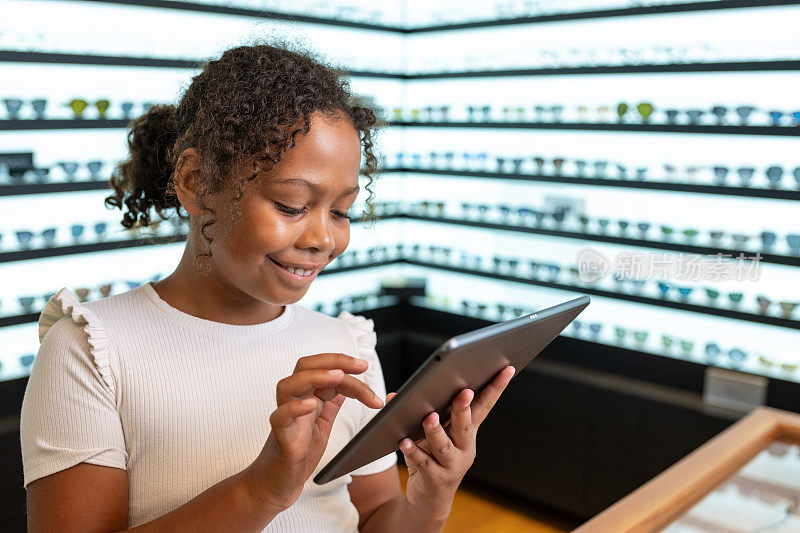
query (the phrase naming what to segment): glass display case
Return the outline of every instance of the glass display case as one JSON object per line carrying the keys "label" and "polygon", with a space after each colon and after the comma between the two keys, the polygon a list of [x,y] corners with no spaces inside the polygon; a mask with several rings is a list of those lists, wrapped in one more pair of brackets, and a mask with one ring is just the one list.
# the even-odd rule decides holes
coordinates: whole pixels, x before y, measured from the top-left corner
{"label": "glass display case", "polygon": [[575,533],[659,532],[664,533],[762,532],[790,533],[800,531],[800,415],[761,406],[649,482],[577,529]]}

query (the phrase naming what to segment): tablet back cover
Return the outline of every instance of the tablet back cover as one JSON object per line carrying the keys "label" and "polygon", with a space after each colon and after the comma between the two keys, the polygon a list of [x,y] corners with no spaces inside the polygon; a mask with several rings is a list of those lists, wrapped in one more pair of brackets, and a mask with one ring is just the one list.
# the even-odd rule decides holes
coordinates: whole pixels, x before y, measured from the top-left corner
{"label": "tablet back cover", "polygon": [[450,405],[457,394],[464,388],[470,388],[478,395],[497,373],[509,365],[514,365],[517,374],[556,337],[590,302],[589,296],[583,295],[577,298],[525,316],[494,324],[452,338],[437,349],[406,382],[398,391],[396,396],[321,470],[314,480],[318,484],[325,483],[350,472],[398,449],[399,443],[405,436],[417,441],[425,437],[420,422],[433,411],[438,412],[442,424],[446,426],[450,418]]}

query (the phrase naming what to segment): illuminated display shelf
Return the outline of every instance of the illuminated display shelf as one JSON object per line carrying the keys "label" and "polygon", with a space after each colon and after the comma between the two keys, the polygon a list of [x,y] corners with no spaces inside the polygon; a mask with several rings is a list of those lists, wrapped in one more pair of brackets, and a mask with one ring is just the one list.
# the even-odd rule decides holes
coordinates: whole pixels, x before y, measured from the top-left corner
{"label": "illuminated display shelf", "polygon": [[[742,253],[748,254],[748,250],[741,250],[693,245],[680,243],[640,239],[593,233],[586,233],[540,227],[520,226],[474,220],[436,217],[409,213],[400,215],[408,219],[447,224],[451,224],[545,235],[600,242],[652,248],[706,255],[731,254],[735,257]],[[760,253],[761,261],[792,266],[800,266],[800,256],[787,256],[765,253]]]}
{"label": "illuminated display shelf", "polygon": [[200,12],[252,17],[286,21],[334,25],[362,29],[384,31],[406,34],[488,27],[552,22],[613,17],[645,15],[758,7],[791,5],[796,3],[792,0],[723,0],[688,2],[658,5],[584,11],[502,19],[471,21],[462,23],[403,28],[403,27],[365,23],[340,19],[321,18],[300,13],[289,13],[183,1],[159,0],[82,0],[111,4],[132,5],[165,9],[187,10]]}
{"label": "illuminated display shelf", "polygon": [[[676,348],[656,347],[649,343],[636,344],[628,340],[613,340],[613,335],[608,334],[613,325],[613,321],[605,324],[606,333],[601,337],[587,332],[580,334],[570,327],[561,334],[578,342],[589,342],[609,349],[655,357],[663,357],[696,366],[705,367],[709,363],[703,355],[694,350],[685,353]],[[494,313],[492,307],[488,313],[475,314],[474,309],[468,312],[453,310],[453,303],[441,308],[435,293],[431,293],[426,297],[414,297],[410,300],[415,306],[439,312],[441,316],[437,321],[448,321],[447,316],[458,316],[464,319],[475,320],[483,322],[496,323],[498,318],[486,318]],[[760,366],[755,354],[744,362],[735,363],[724,360],[716,361],[714,366],[731,369],[763,376],[787,382],[799,382],[800,378],[795,371],[790,373],[777,367],[772,369]],[[404,259],[387,261],[373,265],[356,265],[337,267],[321,273],[334,274],[405,263],[423,267],[442,268],[438,265]],[[566,291],[570,294],[594,294],[585,288],[564,286],[560,287],[544,284],[540,284],[548,287]],[[11,318],[21,319],[17,325],[34,324],[38,319],[39,312],[15,317],[3,317],[7,320]],[[373,307],[356,304],[357,296],[351,296],[352,304],[359,308],[346,307],[353,312],[369,312]],[[461,273],[483,275],[466,269],[453,269]],[[521,306],[522,312],[532,312],[532,309]],[[513,278],[503,278],[524,282]],[[456,298],[456,308],[459,301]],[[501,277],[488,275],[487,277]]]}
{"label": "illuminated display shelf", "polygon": [[[476,21],[438,26],[403,28],[316,17],[192,3],[151,0],[147,1],[108,1],[103,3],[257,17],[285,21],[348,27],[356,31],[386,31],[407,35],[440,31],[666,13],[697,12],[737,8],[794,5],[794,1],[717,1],[554,14],[503,20]],[[406,82],[446,79],[455,79],[607,74],[732,72],[800,72],[800,61],[795,60],[586,66],[555,68],[519,68],[490,70],[402,73],[347,71],[350,76],[382,78]],[[457,176],[473,180],[502,179],[661,191],[671,191],[795,201],[800,200],[800,190],[723,186],[704,184],[553,175],[539,175],[415,168],[390,168],[383,172],[421,173],[436,176]],[[543,130],[579,130],[601,132],[651,132],[684,134],[799,136],[800,128],[752,125],[695,125],[644,123],[496,122],[441,122],[391,121],[387,125],[399,128],[449,128]],[[676,300],[656,298],[634,293],[615,292],[585,285],[571,285],[455,266],[407,258],[376,264],[334,268],[323,274],[401,262],[429,268],[510,282],[585,293],[626,301],[800,330],[799,320],[730,309],[717,308]],[[588,233],[544,225],[518,226],[484,220],[434,217],[410,212],[381,216],[382,221],[394,218],[503,231],[544,235],[575,240],[592,241],[705,255],[751,253],[747,251],[679,242],[666,242],[606,234]],[[196,60],[0,50],[0,62],[82,65],[102,65],[196,69],[203,63]],[[185,235],[160,236],[0,252],[0,263],[185,241]],[[103,119],[0,120],[0,131],[110,129],[126,129],[130,119]],[[0,196],[33,195],[108,189],[107,181],[29,183],[0,186]],[[800,257],[758,252],[764,262],[800,267]],[[38,312],[0,318],[0,326],[33,322],[38,318]]]}
{"label": "illuminated display shelf", "polygon": [[[387,125],[401,127],[456,128],[487,128],[606,131],[713,134],[790,136],[800,136],[800,126],[780,126],[698,125],[614,123],[519,122],[420,122],[389,121]],[[126,128],[130,120],[124,119],[0,119],[0,130],[10,131],[15,130],[82,129],[111,128]]]}
{"label": "illuminated display shelf", "polygon": [[[608,187],[684,192],[777,199],[800,201],[800,183],[796,190],[781,188],[762,188],[740,187],[650,180],[624,179],[617,179],[609,177],[582,177],[563,175],[521,174],[500,172],[418,168],[402,167],[404,168],[386,168],[383,173],[398,172],[424,174],[434,176],[453,176],[484,179],[484,178],[495,179],[514,180]],[[0,197],[4,189],[0,186]]]}
{"label": "illuminated display shelf", "polygon": [[[800,71],[800,61],[794,60],[683,63],[643,65],[605,65],[551,68],[505,69],[423,73],[395,73],[348,70],[347,75],[354,77],[367,77],[395,79],[405,81],[458,78],[508,77],[566,75],[658,73],[722,72],[774,71]],[[158,58],[24,51],[0,50],[0,62],[10,62],[143,67],[199,69],[202,65],[203,60]]]}
{"label": "illuminated display shelf", "polygon": [[[467,219],[438,217],[409,213],[396,213],[389,215],[383,215],[380,220],[405,219],[499,230],[528,233],[649,248],[705,255],[714,255],[721,254],[736,257],[740,254],[754,253],[747,250],[702,246],[685,243],[649,240],[593,233],[588,233],[547,228],[543,227],[521,226]],[[184,240],[184,235],[167,235],[131,239],[107,240],[90,243],[15,250],[0,252],[0,263],[99,251],[164,243]],[[759,252],[760,261],[791,266],[800,266],[800,256],[788,256]],[[354,224],[361,220],[353,220]]]}
{"label": "illuminated display shelf", "polygon": [[[382,169],[381,173],[408,173],[427,174],[433,176],[463,177],[467,178],[513,180],[607,187],[685,192],[744,197],[778,199],[800,201],[800,185],[797,189],[779,188],[761,188],[674,182],[653,180],[619,179],[608,177],[580,177],[564,175],[554,175],[476,171],[457,169],[447,169],[398,167]],[[61,181],[63,182],[39,183],[0,184],[0,197],[7,196],[38,194],[52,194],[62,192],[104,190],[109,188],[108,180]]]}
{"label": "illuminated display shelf", "polygon": [[[603,350],[640,355],[642,357],[664,358],[702,368],[708,367],[710,363],[702,352],[702,346],[706,341],[695,340],[691,341],[701,350],[694,349],[685,352],[675,347],[655,346],[651,343],[635,343],[629,340],[616,339],[609,335],[600,336],[584,332],[586,328],[582,326],[583,333],[576,331],[574,327],[569,327],[559,334],[560,337],[568,337],[577,343],[588,342]],[[776,364],[766,367],[757,358],[757,354],[736,363],[718,358],[711,366],[767,377],[791,384],[800,382],[800,374],[797,369],[785,370]],[[457,317],[469,320],[477,320],[491,324],[498,323],[497,319],[487,319],[484,314],[475,315],[473,311],[466,313],[453,303],[443,304],[442,298],[430,295],[426,297],[412,297],[411,301],[417,309],[426,309],[440,314],[442,322]],[[623,358],[609,357],[609,352],[604,352],[603,356],[608,358],[612,366],[630,363]],[[591,294],[587,291],[578,290],[567,292],[564,298],[571,298],[581,294]],[[612,318],[602,323],[607,331],[613,330],[615,320]],[[535,312],[536,308],[523,308],[524,313]],[[664,362],[658,358],[659,364]],[[653,366],[653,360],[648,363]],[[667,371],[668,365],[663,370]],[[648,362],[642,363],[647,366]]]}
{"label": "illuminated display shelf", "polygon": [[613,123],[541,122],[422,122],[390,121],[389,125],[404,127],[459,128],[486,128],[568,130],[640,132],[711,134],[756,135],[800,136],[800,127],[794,126],[771,126],[705,125]]}
{"label": "illuminated display shelf", "polygon": [[[608,290],[592,286],[592,284],[567,284],[543,279],[510,275],[492,271],[480,270],[453,265],[421,260],[408,257],[403,257],[379,262],[349,266],[335,266],[321,271],[319,275],[328,275],[360,269],[382,267],[388,265],[402,263],[484,278],[531,285],[606,297],[626,301],[740,320],[792,329],[800,330],[800,321],[796,318],[785,318],[772,315],[763,315],[731,308],[714,307],[683,301],[664,298],[658,298],[640,294]],[[38,318],[38,313],[28,313],[20,315],[0,316],[0,327],[14,325],[34,321]],[[128,246],[143,246],[151,244],[144,239],[124,241]],[[185,236],[179,235],[158,242],[179,242],[185,240]],[[102,250],[114,249],[113,246]]]}

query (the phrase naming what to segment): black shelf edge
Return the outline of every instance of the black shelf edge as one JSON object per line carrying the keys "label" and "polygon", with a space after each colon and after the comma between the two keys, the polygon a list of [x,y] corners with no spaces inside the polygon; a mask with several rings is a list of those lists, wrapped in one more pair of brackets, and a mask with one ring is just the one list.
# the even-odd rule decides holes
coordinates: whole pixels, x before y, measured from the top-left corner
{"label": "black shelf edge", "polygon": [[37,322],[41,313],[41,310],[37,312],[18,315],[0,316],[0,328],[2,327],[18,325],[33,322]]}
{"label": "black shelf edge", "polygon": [[[612,243],[639,247],[660,249],[704,255],[730,254],[734,257],[743,254],[748,257],[757,253],[751,251],[708,247],[674,242],[654,241],[599,234],[582,233],[538,227],[518,226],[464,219],[443,218],[407,213],[381,215],[376,222],[394,219],[405,219],[499,230],[546,235],[581,240]],[[92,243],[0,252],[0,263],[93,252],[177,242],[184,240],[186,235],[170,235],[168,236],[146,237],[137,239],[105,241]],[[791,266],[800,266],[800,257],[764,253],[759,251],[760,261]],[[364,223],[359,218],[351,223]]]}
{"label": "black shelf edge", "polygon": [[[800,60],[777,60],[771,61],[685,63],[654,65],[613,65],[576,67],[513,69],[472,71],[438,72],[414,74],[351,70],[345,70],[349,76],[394,79],[406,81],[412,81],[433,79],[540,76],[569,75],[581,75],[655,73],[673,73],[775,71],[800,71]],[[71,53],[39,52],[0,50],[0,62],[14,62],[114,66],[201,69],[206,60],[201,59],[153,58],[143,57],[75,54]]]}
{"label": "black shelf edge", "polygon": [[80,0],[86,2],[113,4],[189,11],[250,17],[291,22],[301,22],[353,28],[369,30],[384,31],[396,33],[406,33],[403,28],[398,27],[352,21],[332,19],[299,14],[293,14],[219,5],[201,4],[192,2],[169,0]]}
{"label": "black shelf edge", "polygon": [[656,14],[774,6],[794,5],[797,1],[789,0],[729,0],[707,1],[655,6],[609,9],[570,13],[563,13],[495,20],[488,20],[410,28],[332,19],[296,14],[291,14],[243,8],[201,4],[192,2],[161,0],[82,0],[88,2],[151,7],[253,17],[294,22],[304,22],[406,34],[526,24]]}
{"label": "black shelf edge", "polygon": [[[800,329],[800,321],[767,315],[762,315],[731,309],[711,307],[667,299],[655,298],[622,292],[617,292],[600,289],[590,286],[575,286],[538,279],[526,278],[495,272],[482,271],[451,265],[427,262],[411,258],[399,258],[368,264],[360,264],[341,266],[321,271],[319,276],[380,267],[401,263],[470,275],[538,286],[572,292],[589,294],[626,301],[676,309],[703,314],[717,316],[793,329]],[[38,320],[39,312],[0,317],[0,327],[21,324]]]}
{"label": "black shelf edge", "polygon": [[[207,60],[197,59],[157,58],[85,54],[0,50],[0,62],[12,62],[84,65],[171,68],[201,69]],[[398,79],[407,79],[406,75],[397,73],[344,70],[349,76],[364,77]]]}
{"label": "black shelf edge", "polygon": [[797,0],[718,0],[686,3],[667,5],[609,9],[570,13],[563,13],[506,19],[469,22],[444,25],[437,25],[407,29],[405,33],[422,33],[513,25],[555,22],[604,18],[687,12],[760,7],[795,5]]}
{"label": "black shelf edge", "polygon": [[754,188],[682,183],[676,182],[660,182],[645,180],[609,178],[576,177],[572,176],[550,175],[520,174],[484,171],[452,170],[401,167],[385,168],[383,172],[399,172],[429,174],[435,176],[451,176],[475,178],[486,178],[571,184],[578,185],[671,191],[746,197],[776,199],[800,201],[800,190]]}
{"label": "black shelf edge", "polygon": [[25,195],[34,194],[49,194],[63,192],[90,191],[95,190],[111,190],[110,184],[108,180],[87,180],[85,181],[63,182],[41,183],[26,183],[20,184],[0,185],[0,197],[7,196]]}
{"label": "black shelf edge", "polygon": [[632,302],[676,309],[686,311],[735,319],[750,322],[754,322],[793,329],[800,329],[800,320],[789,319],[768,315],[763,315],[728,309],[704,306],[675,300],[656,298],[621,292],[617,292],[600,289],[589,286],[576,286],[528,278],[513,276],[496,272],[489,272],[454,266],[428,262],[405,258],[404,262],[414,265],[441,270],[539,286],[578,293],[583,293]]}
{"label": "black shelf edge", "polygon": [[576,232],[539,227],[517,226],[472,220],[434,217],[409,213],[402,216],[411,220],[416,220],[439,223],[537,234],[590,241],[602,242],[648,248],[659,249],[703,255],[731,254],[734,259],[740,254],[750,257],[756,253],[760,253],[760,261],[791,266],[800,266],[800,257],[788,256],[743,250],[709,247],[675,242],[655,241],[608,235]]}
{"label": "black shelf edge", "polygon": [[724,62],[692,63],[653,64],[643,65],[612,65],[568,67],[492,70],[478,71],[465,71],[406,74],[403,79],[417,80],[457,78],[467,78],[541,76],[574,75],[617,74],[652,73],[677,73],[722,72],[773,71],[791,71],[800,70],[800,61],[794,60],[777,60],[775,61]]}
{"label": "black shelf edge", "polygon": [[658,124],[600,123],[553,123],[531,122],[422,122],[389,121],[388,125],[403,127],[464,128],[538,129],[553,130],[617,131],[641,132],[678,133],[753,135],[792,136],[800,136],[800,127],[760,126],[738,126]]}
{"label": "black shelf edge", "polygon": [[[132,239],[110,240],[96,242],[39,248],[34,248],[0,252],[0,264],[10,262],[44,258],[111,250],[165,244],[184,241],[187,236],[183,234],[176,234],[172,235],[144,237]],[[404,215],[393,214],[380,217],[379,221],[400,218]],[[350,224],[359,224],[365,222],[359,219],[354,219]]]}
{"label": "black shelf edge", "polygon": [[52,257],[111,250],[179,242],[185,240],[186,236],[182,234],[158,236],[121,240],[112,240],[72,245],[37,248],[0,252],[0,263]]}
{"label": "black shelf edge", "polygon": [[[730,254],[734,258],[741,254],[750,257],[756,253],[760,253],[760,261],[791,266],[800,266],[800,257],[788,256],[745,250],[709,247],[675,242],[655,241],[599,234],[583,233],[539,227],[517,226],[473,220],[434,217],[409,213],[399,213],[380,216],[376,222],[394,219],[405,219],[464,226],[544,235],[633,246],[641,248],[651,248],[705,255]],[[43,248],[0,252],[0,263],[93,252],[177,242],[185,240],[185,235],[170,235],[124,240],[117,240]],[[359,218],[351,223],[364,223]]]}
{"label": "black shelf edge", "polygon": [[[376,268],[398,263],[404,262],[404,259],[393,259],[367,264],[359,264],[343,266],[322,270],[318,276],[335,274],[358,270],[362,270],[366,268]],[[33,322],[37,322],[42,310],[35,312],[16,315],[0,316],[0,328],[7,326],[16,325]]]}
{"label": "black shelf edge", "polygon": [[129,119],[6,119],[0,120],[0,131],[35,130],[68,129],[91,129],[114,128],[127,128],[130,122],[133,118]]}
{"label": "black shelf edge", "polygon": [[[434,176],[452,176],[483,179],[497,179],[570,184],[577,185],[685,192],[705,194],[800,201],[800,190],[755,188],[673,182],[659,182],[647,180],[581,177],[554,175],[519,174],[484,171],[472,171],[455,169],[449,170],[402,167],[384,168],[381,173],[407,173],[428,174]],[[108,180],[87,181],[71,182],[31,183],[0,185],[0,197],[5,196],[99,190],[111,189]]]}
{"label": "black shelf edge", "polygon": [[85,54],[0,50],[0,62],[49,63],[106,66],[156,67],[161,68],[186,68],[197,69],[202,67],[204,60],[195,60],[117,56]]}

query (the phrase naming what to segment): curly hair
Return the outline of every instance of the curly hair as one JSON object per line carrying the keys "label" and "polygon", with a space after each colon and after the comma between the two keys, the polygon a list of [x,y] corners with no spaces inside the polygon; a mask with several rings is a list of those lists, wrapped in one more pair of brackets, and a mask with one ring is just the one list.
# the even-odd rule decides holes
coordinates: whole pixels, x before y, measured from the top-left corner
{"label": "curly hair", "polygon": [[[153,105],[144,114],[130,121],[127,139],[130,157],[114,166],[110,183],[115,192],[103,200],[105,205],[127,210],[120,223],[126,228],[151,225],[151,206],[162,221],[172,217],[168,211],[174,208],[179,219],[187,219],[177,198],[173,176],[180,155],[186,148],[193,147],[198,151],[201,167],[196,201],[206,219],[199,230],[208,244],[208,251],[193,258],[200,272],[209,272],[213,237],[207,230],[220,217],[206,202],[209,195],[220,193],[241,163],[252,160],[252,175],[236,179],[237,192],[231,205],[234,216],[241,216],[239,204],[247,184],[264,171],[269,171],[279,162],[281,153],[294,146],[296,133],[310,131],[310,114],[318,110],[329,116],[344,114],[358,132],[365,154],[365,168],[359,172],[370,179],[366,187],[369,192],[361,222],[377,220],[371,200],[375,196],[371,186],[378,173],[378,160],[373,152],[373,135],[387,123],[382,111],[367,98],[351,94],[345,70],[327,64],[312,52],[293,50],[284,42],[275,45],[260,43],[227,49],[219,59],[203,63],[201,72],[194,77],[177,105]],[[292,129],[301,119],[303,127]]]}

